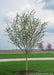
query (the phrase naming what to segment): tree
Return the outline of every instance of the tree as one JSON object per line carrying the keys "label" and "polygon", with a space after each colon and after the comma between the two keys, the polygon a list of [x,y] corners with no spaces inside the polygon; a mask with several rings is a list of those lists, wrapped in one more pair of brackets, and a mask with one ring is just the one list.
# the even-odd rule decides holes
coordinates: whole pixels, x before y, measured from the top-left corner
{"label": "tree", "polygon": [[43,48],[43,44],[41,42],[38,46],[38,47],[41,51]]}
{"label": "tree", "polygon": [[50,47],[52,47],[50,43],[48,43],[47,48],[47,49],[51,50],[52,48]]}
{"label": "tree", "polygon": [[32,10],[31,12],[27,11],[29,12],[24,13],[21,15],[20,15],[17,13],[15,18],[11,24],[7,24],[6,30],[8,34],[9,38],[14,45],[15,45],[22,50],[24,49],[26,56],[26,71],[28,71],[28,62],[27,57],[28,59],[28,54],[32,49],[33,48],[37,46],[37,44],[41,42],[42,40],[43,35],[44,37],[45,27],[46,23],[44,22],[45,23],[41,23],[41,20],[34,17],[35,12]]}

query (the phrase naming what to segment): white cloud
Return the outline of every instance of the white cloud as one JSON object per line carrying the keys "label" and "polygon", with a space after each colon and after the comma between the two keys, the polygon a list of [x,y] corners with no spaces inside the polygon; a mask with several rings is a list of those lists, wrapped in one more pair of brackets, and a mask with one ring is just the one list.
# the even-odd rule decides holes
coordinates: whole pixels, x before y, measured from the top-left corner
{"label": "white cloud", "polygon": [[45,32],[46,36],[54,36],[54,33],[52,33],[46,32],[46,34]]}
{"label": "white cloud", "polygon": [[[18,8],[18,9],[14,11],[10,11],[5,14],[5,16],[10,17],[8,18],[13,19],[16,15],[16,13],[20,13],[26,10],[26,11],[29,10],[35,9],[35,10],[38,14],[40,10],[41,11],[42,6],[43,8],[43,4],[39,3],[41,0],[38,0],[38,3],[37,4],[33,3],[36,1],[34,0],[25,0],[28,2],[26,3],[22,6]],[[24,1],[23,0],[23,2],[24,2]]]}
{"label": "white cloud", "polygon": [[5,30],[6,26],[6,24],[0,26],[0,30],[1,32]]}
{"label": "white cloud", "polygon": [[54,33],[46,33],[46,34],[43,39],[44,42],[43,43],[45,47],[46,49],[46,47],[49,42],[52,46],[53,49],[54,47]]}
{"label": "white cloud", "polygon": [[38,4],[39,3],[43,1],[44,0],[36,0]]}

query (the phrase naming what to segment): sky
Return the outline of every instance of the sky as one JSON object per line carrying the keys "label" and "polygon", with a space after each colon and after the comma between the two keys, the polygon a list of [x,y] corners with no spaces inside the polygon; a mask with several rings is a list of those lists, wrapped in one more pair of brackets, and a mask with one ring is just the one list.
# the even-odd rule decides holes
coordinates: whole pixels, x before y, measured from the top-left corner
{"label": "sky", "polygon": [[10,44],[9,39],[5,30],[6,26],[7,23],[11,22],[16,15],[16,13],[21,13],[21,12],[29,10],[29,11],[34,9],[36,12],[36,13],[35,17],[41,19],[42,22],[44,22],[44,21],[49,23],[47,25],[46,28],[45,36],[43,38],[43,43],[45,50],[49,42],[52,46],[53,49],[54,47],[54,0],[0,0],[0,50],[6,50],[17,49],[17,47],[11,43]]}

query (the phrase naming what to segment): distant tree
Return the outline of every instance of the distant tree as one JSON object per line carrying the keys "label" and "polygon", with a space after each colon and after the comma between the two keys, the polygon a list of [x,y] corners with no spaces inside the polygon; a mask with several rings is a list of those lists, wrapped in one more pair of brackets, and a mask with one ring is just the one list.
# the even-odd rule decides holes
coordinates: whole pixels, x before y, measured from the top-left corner
{"label": "distant tree", "polygon": [[38,46],[39,49],[42,50],[44,48],[42,43],[41,42]]}
{"label": "distant tree", "polygon": [[30,13],[29,11],[25,13],[22,13],[22,15],[16,14],[16,17],[11,24],[7,24],[6,30],[8,34],[9,38],[14,45],[15,45],[22,50],[24,49],[26,56],[26,71],[28,71],[28,64],[27,57],[28,59],[28,54],[32,49],[33,48],[37,46],[37,44],[41,42],[42,40],[43,35],[44,37],[45,27],[47,23],[46,22],[42,23],[40,22],[42,21],[34,17],[35,12],[32,10]]}
{"label": "distant tree", "polygon": [[47,48],[49,50],[53,49],[52,48],[51,44],[48,43]]}

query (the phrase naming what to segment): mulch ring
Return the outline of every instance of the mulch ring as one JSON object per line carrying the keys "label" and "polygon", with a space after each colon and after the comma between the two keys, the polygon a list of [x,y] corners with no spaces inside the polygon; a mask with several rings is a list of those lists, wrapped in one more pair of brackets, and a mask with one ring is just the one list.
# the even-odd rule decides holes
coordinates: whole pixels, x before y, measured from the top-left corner
{"label": "mulch ring", "polygon": [[22,75],[27,73],[26,72],[28,73],[27,74],[36,74],[38,72],[34,71],[18,71],[19,72],[14,72],[15,74],[19,74]]}

